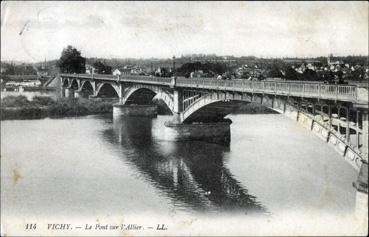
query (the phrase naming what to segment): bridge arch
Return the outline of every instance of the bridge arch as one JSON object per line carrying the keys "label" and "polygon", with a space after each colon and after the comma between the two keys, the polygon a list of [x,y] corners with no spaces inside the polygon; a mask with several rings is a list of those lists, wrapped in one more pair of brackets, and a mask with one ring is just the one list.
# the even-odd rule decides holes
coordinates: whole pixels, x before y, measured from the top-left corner
{"label": "bridge arch", "polygon": [[70,87],[75,90],[78,90],[79,88],[79,81],[76,79],[72,79],[70,83]]}
{"label": "bridge arch", "polygon": [[283,112],[282,104],[280,100],[275,100],[275,107],[273,104],[272,100],[267,97],[256,99],[253,100],[251,96],[240,95],[236,95],[227,93],[221,93],[213,92],[197,98],[194,102],[189,105],[185,107],[183,112],[181,115],[181,120],[183,123],[200,122],[206,122],[217,121],[223,119],[227,115],[233,112],[238,108],[240,104],[251,103],[257,103],[262,105],[266,107],[279,113]]}
{"label": "bridge arch", "polygon": [[96,96],[107,97],[119,97],[119,86],[115,84],[109,83],[102,83],[98,85],[96,89]]}
{"label": "bridge arch", "polygon": [[83,97],[88,97],[90,95],[94,95],[94,88],[91,82],[89,81],[83,81],[81,85],[80,90],[81,92]]}
{"label": "bridge arch", "polygon": [[62,82],[62,87],[65,88],[69,87],[70,83],[69,79],[68,78],[64,78]]}
{"label": "bridge arch", "polygon": [[129,87],[124,90],[124,95],[122,99],[123,104],[132,103],[143,104],[141,103],[146,104],[151,101],[155,97],[162,100],[173,114],[174,109],[173,98],[171,94],[160,87],[156,86],[144,85],[134,85],[130,87]]}

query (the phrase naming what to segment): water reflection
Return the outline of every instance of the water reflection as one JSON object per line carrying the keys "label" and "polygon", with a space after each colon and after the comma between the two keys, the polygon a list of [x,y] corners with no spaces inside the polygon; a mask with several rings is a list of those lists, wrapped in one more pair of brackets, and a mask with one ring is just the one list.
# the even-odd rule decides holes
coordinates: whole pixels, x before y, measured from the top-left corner
{"label": "water reflection", "polygon": [[146,180],[170,197],[174,205],[178,208],[189,209],[204,212],[228,212],[232,213],[237,212],[251,214],[256,214],[267,213],[266,209],[234,178],[230,172],[224,165],[223,159],[229,148],[219,145],[196,141],[178,142],[172,142],[162,141],[157,139],[163,131],[162,123],[153,123],[153,119],[141,117],[122,117],[113,119],[113,126],[109,126],[109,129],[103,131],[104,139],[113,144],[119,145],[124,148],[120,150],[124,153],[122,159],[137,170]]}

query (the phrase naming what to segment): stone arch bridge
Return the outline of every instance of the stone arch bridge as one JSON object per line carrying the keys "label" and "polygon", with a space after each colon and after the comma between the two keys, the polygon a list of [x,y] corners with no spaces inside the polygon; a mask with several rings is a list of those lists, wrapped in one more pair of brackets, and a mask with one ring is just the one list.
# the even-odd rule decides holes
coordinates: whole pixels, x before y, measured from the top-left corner
{"label": "stone arch bridge", "polygon": [[226,115],[236,110],[242,102],[259,103],[291,118],[310,130],[341,154],[357,171],[363,164],[367,164],[368,156],[368,85],[331,85],[315,82],[315,83],[286,81],[275,79],[268,79],[264,81],[234,80],[218,80],[211,78],[166,78],[158,77],[125,75],[121,77],[109,75],[85,74],[60,74],[62,89],[62,96],[69,97],[114,97],[119,98],[119,103],[114,106],[114,113],[140,114],[157,113],[149,105],[154,96],[163,100],[173,115],[173,120],[168,123],[167,127],[174,128],[177,132],[168,135],[175,138],[189,139],[193,136],[204,137],[204,131],[210,138],[228,131],[222,127]]}

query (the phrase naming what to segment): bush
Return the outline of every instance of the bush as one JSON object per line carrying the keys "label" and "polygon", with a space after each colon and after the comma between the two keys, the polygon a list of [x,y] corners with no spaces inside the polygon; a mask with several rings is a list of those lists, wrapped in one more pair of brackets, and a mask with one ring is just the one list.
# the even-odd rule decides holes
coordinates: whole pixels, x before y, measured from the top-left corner
{"label": "bush", "polygon": [[26,107],[31,105],[30,101],[25,96],[21,95],[22,96],[8,96],[1,99],[1,106],[4,107]]}
{"label": "bush", "polygon": [[32,104],[36,105],[37,106],[48,106],[54,104],[55,104],[55,102],[51,97],[41,96],[35,96],[34,98],[33,96]]}

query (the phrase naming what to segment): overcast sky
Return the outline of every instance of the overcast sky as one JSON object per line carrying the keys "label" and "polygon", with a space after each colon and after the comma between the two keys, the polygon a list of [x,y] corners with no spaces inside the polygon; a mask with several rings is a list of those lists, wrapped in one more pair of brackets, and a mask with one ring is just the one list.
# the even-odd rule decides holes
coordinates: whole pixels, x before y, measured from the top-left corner
{"label": "overcast sky", "polygon": [[196,53],[239,56],[250,55],[269,57],[294,56],[325,56],[331,53],[338,55],[368,55],[368,2],[361,2],[198,2],[1,2],[1,60],[19,60],[33,62],[59,58],[63,48],[70,44],[81,50],[83,56],[92,57],[120,58],[131,57],[139,58],[180,56],[184,54]]}

